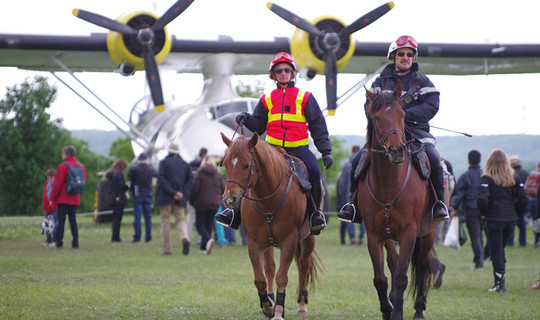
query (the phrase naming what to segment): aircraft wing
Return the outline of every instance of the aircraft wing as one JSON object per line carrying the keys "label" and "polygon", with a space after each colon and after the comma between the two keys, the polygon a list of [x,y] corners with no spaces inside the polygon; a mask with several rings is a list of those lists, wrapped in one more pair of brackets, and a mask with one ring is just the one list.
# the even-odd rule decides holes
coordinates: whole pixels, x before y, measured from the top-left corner
{"label": "aircraft wing", "polygon": [[[62,67],[55,62],[55,58],[72,71],[77,72],[114,72],[118,66],[110,57],[107,47],[107,34],[93,34],[86,36],[36,35],[18,34],[0,34],[0,66],[43,71],[62,71]],[[540,44],[479,44],[447,43],[422,43],[419,52],[419,66],[423,73],[442,75],[508,74],[515,73],[540,73]],[[174,70],[180,73],[204,73],[208,66],[201,62],[207,57],[224,52],[239,54],[241,63],[237,63],[234,68],[236,74],[265,74],[272,55],[281,51],[291,51],[291,38],[276,38],[272,41],[235,41],[230,37],[222,36],[216,40],[186,40],[173,38],[170,52],[161,64],[160,68]],[[362,42],[356,41],[354,53],[346,65],[340,72],[349,73],[370,74],[389,61],[386,58],[388,42]]]}

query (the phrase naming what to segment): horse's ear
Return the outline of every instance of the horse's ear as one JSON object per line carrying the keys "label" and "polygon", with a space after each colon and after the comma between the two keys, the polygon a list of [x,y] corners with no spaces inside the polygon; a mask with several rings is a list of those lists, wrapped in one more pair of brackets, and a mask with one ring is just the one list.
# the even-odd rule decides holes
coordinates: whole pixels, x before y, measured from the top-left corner
{"label": "horse's ear", "polygon": [[229,148],[232,142],[225,134],[221,132],[222,139],[225,144],[226,144]]}
{"label": "horse's ear", "polygon": [[370,102],[366,110],[366,115],[369,115],[371,110],[372,103],[374,100],[376,96],[376,94],[367,89],[366,90],[366,94]]}
{"label": "horse's ear", "polygon": [[259,136],[257,132],[255,132],[249,141],[248,146],[249,149],[253,149],[256,145],[258,141],[258,138]]}
{"label": "horse's ear", "polygon": [[401,98],[402,92],[402,85],[400,80],[398,80],[396,85],[393,91],[393,96],[397,98],[399,100]]}

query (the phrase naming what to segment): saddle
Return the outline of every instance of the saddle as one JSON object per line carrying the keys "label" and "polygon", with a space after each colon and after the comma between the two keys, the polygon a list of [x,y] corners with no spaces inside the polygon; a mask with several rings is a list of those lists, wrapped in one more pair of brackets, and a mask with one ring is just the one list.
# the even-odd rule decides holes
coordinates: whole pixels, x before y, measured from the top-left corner
{"label": "saddle", "polygon": [[290,154],[284,153],[282,154],[285,159],[289,168],[294,174],[297,180],[302,191],[307,192],[305,193],[311,192],[312,186],[309,180],[308,173],[303,161],[296,157]]}
{"label": "saddle", "polygon": [[[425,152],[425,147],[423,143],[415,139],[410,145],[411,154],[413,161],[414,166],[417,170],[420,175],[424,180],[428,180],[430,176],[430,171],[429,162],[427,156]],[[370,160],[367,156],[368,153],[366,148],[363,148],[360,152],[360,156],[358,164],[354,172],[354,181],[364,181],[367,171],[370,165]],[[353,187],[351,184],[351,188]]]}

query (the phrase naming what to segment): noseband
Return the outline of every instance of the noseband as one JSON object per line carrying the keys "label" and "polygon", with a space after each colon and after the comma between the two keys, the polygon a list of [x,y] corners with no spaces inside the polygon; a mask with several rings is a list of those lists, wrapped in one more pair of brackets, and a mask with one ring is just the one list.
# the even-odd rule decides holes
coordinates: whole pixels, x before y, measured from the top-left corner
{"label": "noseband", "polygon": [[376,149],[372,147],[371,146],[371,151],[374,152],[378,153],[382,153],[387,157],[389,157],[389,151],[387,147],[386,147],[384,143],[388,137],[389,136],[394,133],[396,133],[400,135],[402,139],[402,143],[400,147],[401,148],[403,152],[405,149],[407,144],[406,139],[404,132],[398,129],[392,129],[388,131],[383,135],[381,135],[378,128],[376,124],[373,125],[373,126],[375,130],[378,141],[381,147],[381,149]]}
{"label": "noseband", "polygon": [[[256,169],[257,173],[259,173],[260,167],[258,162],[254,154],[253,150],[250,150],[251,157],[250,168],[250,172],[244,185],[236,180],[228,179],[224,182],[226,183],[230,182],[239,185],[242,191],[241,193],[241,197],[253,201],[260,201],[268,199],[275,195],[281,187],[284,179],[282,178],[279,184],[272,194],[268,196],[260,198],[253,198],[246,195],[247,190],[250,189],[250,184],[251,178],[254,172],[254,166]],[[251,195],[251,192],[248,193]]]}

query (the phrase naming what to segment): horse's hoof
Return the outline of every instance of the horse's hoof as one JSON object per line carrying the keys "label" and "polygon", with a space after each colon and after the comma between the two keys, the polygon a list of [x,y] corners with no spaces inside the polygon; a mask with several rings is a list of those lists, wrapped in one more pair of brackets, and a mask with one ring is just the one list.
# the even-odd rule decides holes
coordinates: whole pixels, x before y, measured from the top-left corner
{"label": "horse's hoof", "polygon": [[308,312],[307,311],[303,311],[303,310],[301,311],[297,311],[296,315],[297,314],[299,316],[308,316]]}

